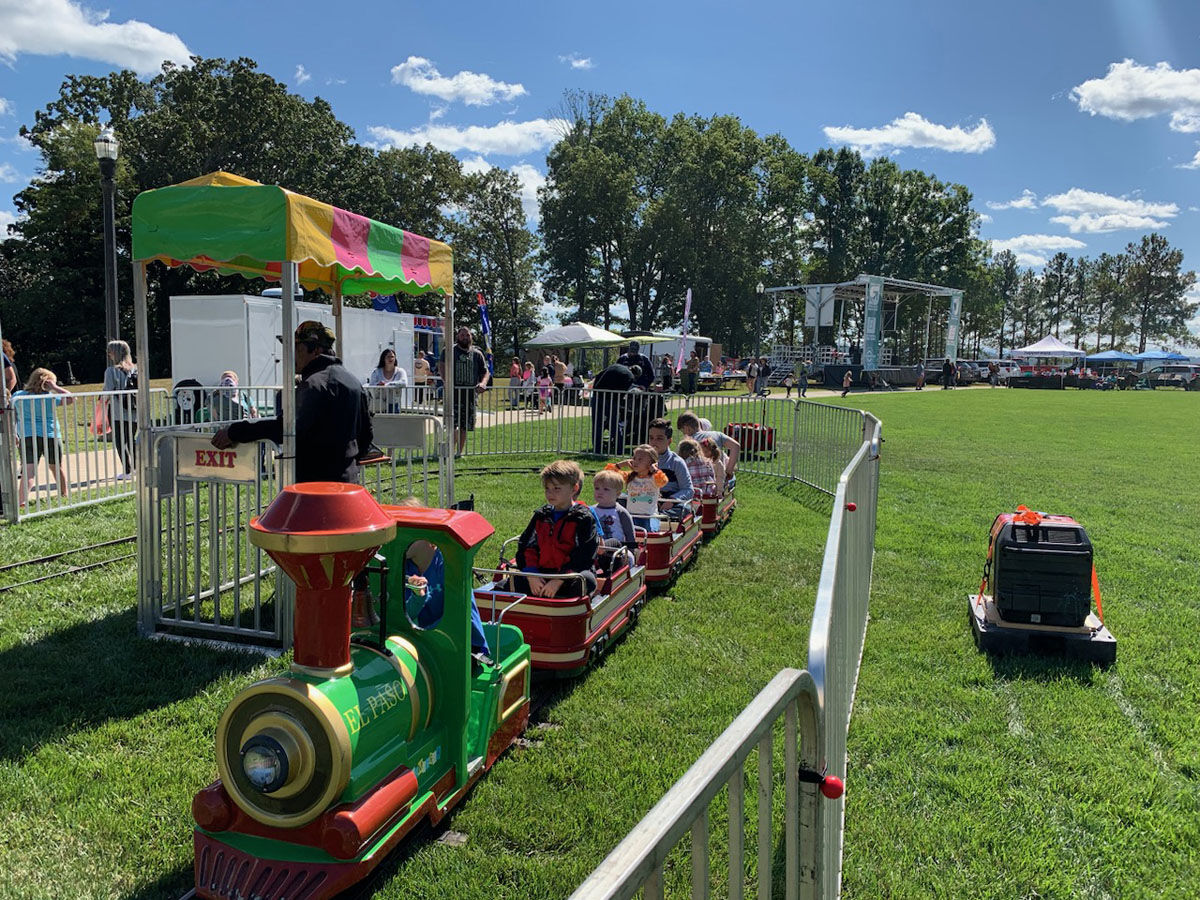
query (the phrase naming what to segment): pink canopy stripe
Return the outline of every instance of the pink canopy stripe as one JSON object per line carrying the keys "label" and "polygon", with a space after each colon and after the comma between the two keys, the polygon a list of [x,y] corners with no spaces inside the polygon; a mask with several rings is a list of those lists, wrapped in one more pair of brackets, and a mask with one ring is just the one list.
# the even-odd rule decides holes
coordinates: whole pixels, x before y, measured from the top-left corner
{"label": "pink canopy stripe", "polygon": [[360,269],[369,274],[375,274],[368,255],[368,237],[370,230],[370,220],[366,218],[335,207],[333,211],[331,238],[338,263],[347,270]]}
{"label": "pink canopy stripe", "polygon": [[404,230],[402,253],[402,264],[405,276],[409,280],[420,285],[431,285],[431,280],[429,260],[430,239]]}

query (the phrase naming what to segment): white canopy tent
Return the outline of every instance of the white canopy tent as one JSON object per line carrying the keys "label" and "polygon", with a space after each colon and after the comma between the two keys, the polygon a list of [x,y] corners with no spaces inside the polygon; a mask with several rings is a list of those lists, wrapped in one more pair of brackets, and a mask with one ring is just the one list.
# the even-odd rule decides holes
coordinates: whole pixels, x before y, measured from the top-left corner
{"label": "white canopy tent", "polygon": [[1052,335],[1048,336],[1031,345],[1011,351],[1011,357],[1044,358],[1064,358],[1087,357],[1086,351],[1068,346]]}
{"label": "white canopy tent", "polygon": [[597,327],[579,322],[575,322],[568,325],[553,328],[543,332],[526,342],[526,348],[549,349],[559,349],[578,348],[583,349],[613,347],[627,343],[629,339]]}

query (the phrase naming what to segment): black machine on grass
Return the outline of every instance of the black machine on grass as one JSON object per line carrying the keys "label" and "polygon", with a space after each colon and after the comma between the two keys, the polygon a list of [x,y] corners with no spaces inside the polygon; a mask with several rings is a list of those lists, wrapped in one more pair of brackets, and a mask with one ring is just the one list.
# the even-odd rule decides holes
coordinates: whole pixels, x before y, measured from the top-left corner
{"label": "black machine on grass", "polygon": [[[997,515],[991,529],[983,577],[978,594],[968,596],[969,617],[976,645],[980,650],[1003,652],[1059,653],[1105,664],[1116,661],[1116,640],[1103,623],[1103,613],[1092,545],[1083,527],[1070,516],[1044,514],[1019,506],[1016,512]],[[992,594],[984,593],[990,583]]]}

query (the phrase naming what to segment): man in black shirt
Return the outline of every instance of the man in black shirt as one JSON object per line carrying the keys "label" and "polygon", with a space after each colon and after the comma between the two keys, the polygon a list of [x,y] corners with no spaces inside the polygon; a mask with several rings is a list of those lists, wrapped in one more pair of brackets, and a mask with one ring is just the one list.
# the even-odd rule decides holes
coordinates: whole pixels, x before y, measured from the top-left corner
{"label": "man in black shirt", "polygon": [[[322,481],[353,483],[358,479],[358,457],[370,447],[373,435],[367,396],[360,381],[345,369],[340,359],[333,355],[334,333],[320,322],[309,320],[300,324],[295,333],[295,370],[302,377],[296,389],[296,442],[295,483]],[[217,449],[225,449],[235,444],[265,439],[283,444],[282,405],[277,402],[277,415],[272,419],[236,422],[217,432],[210,441]],[[378,622],[368,588],[367,574],[360,572],[354,579],[352,622],[355,627],[368,627]]]}
{"label": "man in black shirt", "polygon": [[[296,444],[295,479],[297,483],[316,481],[356,482],[358,474],[357,458],[370,447],[373,435],[366,394],[359,380],[345,369],[340,359],[331,354],[335,336],[327,326],[312,320],[301,323],[295,333],[295,368],[301,379],[296,390]],[[235,422],[213,435],[212,444],[220,450],[241,443],[266,439],[282,445],[282,411],[280,407],[274,419]]]}
{"label": "man in black shirt", "polygon": [[[626,402],[626,395],[635,384],[633,372],[628,366],[619,362],[606,368],[597,375],[592,385],[591,405],[594,454],[603,455],[619,452],[619,448],[623,446],[624,411]],[[606,443],[603,435],[607,429],[609,437]]]}
{"label": "man in black shirt", "polygon": [[640,352],[640,343],[635,340],[628,344],[627,352],[617,359],[617,363],[630,369],[635,365],[640,368],[640,373],[635,380],[639,387],[648,390],[653,381],[654,374],[653,365],[649,358]]}

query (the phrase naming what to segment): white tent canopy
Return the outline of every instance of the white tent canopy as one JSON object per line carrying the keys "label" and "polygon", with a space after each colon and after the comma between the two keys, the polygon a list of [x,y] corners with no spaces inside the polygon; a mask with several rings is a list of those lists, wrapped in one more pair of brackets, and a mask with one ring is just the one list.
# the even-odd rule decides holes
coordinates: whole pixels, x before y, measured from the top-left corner
{"label": "white tent canopy", "polygon": [[595,348],[612,347],[628,343],[628,339],[616,334],[594,326],[579,322],[575,322],[568,325],[553,328],[543,332],[526,342],[525,346],[529,348]]}
{"label": "white tent canopy", "polygon": [[1011,357],[1043,357],[1050,358],[1083,357],[1087,355],[1086,351],[1070,347],[1053,336],[1048,336],[1033,344],[1011,351]]}

